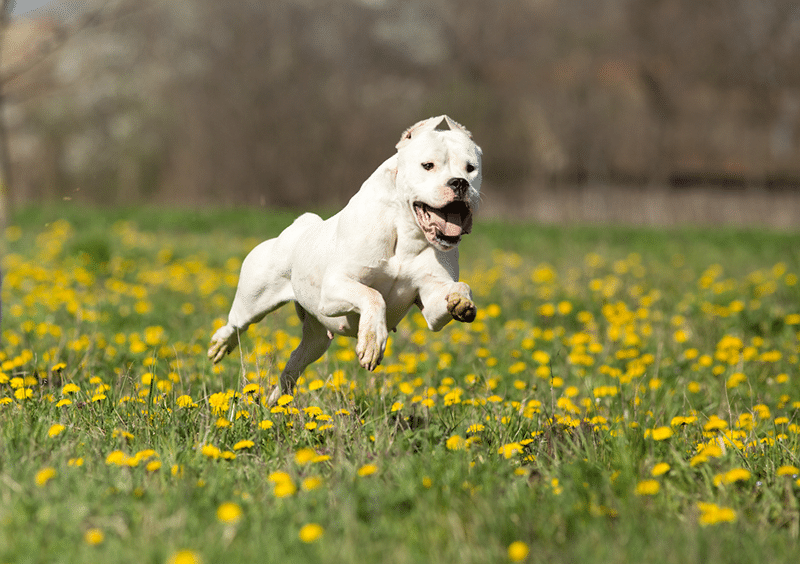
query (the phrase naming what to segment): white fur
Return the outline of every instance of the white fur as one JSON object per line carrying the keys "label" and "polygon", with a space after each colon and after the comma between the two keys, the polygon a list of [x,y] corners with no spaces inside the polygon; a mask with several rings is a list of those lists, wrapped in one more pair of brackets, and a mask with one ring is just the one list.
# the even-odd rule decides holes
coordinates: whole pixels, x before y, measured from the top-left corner
{"label": "white fur", "polygon": [[[403,133],[396,152],[373,173],[341,211],[325,221],[310,212],[299,217],[276,238],[261,243],[248,254],[243,263],[236,295],[226,324],[213,335],[208,355],[216,363],[237,346],[240,333],[280,306],[293,300],[303,324],[301,344],[292,353],[270,401],[291,390],[298,376],[327,350],[333,334],[357,336],[356,350],[361,366],[372,371],[382,360],[389,330],[394,328],[416,303],[431,330],[438,331],[452,319],[472,321],[476,312],[468,285],[458,281],[458,242],[424,233],[414,205],[417,201],[439,209],[455,201],[464,202],[473,213],[478,204],[481,179],[481,152],[468,131],[445,115],[420,122]],[[463,223],[465,233],[470,230],[471,213]]]}

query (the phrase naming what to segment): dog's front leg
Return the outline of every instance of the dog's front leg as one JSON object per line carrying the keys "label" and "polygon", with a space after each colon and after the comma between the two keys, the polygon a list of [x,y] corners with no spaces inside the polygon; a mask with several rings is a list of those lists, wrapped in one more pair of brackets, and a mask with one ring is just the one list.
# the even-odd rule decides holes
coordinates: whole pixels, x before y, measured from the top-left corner
{"label": "dog's front leg", "polygon": [[378,291],[350,278],[344,277],[326,280],[321,291],[319,310],[321,314],[330,317],[335,317],[353,313],[359,314],[356,352],[361,366],[371,371],[379,365],[383,357],[388,337],[388,332],[386,324],[386,305],[384,299]]}
{"label": "dog's front leg", "polygon": [[471,290],[466,283],[449,281],[436,284],[430,284],[420,288],[419,298],[417,304],[430,329],[434,331],[439,331],[452,319],[463,322],[473,322],[476,316],[477,310],[471,296]]}

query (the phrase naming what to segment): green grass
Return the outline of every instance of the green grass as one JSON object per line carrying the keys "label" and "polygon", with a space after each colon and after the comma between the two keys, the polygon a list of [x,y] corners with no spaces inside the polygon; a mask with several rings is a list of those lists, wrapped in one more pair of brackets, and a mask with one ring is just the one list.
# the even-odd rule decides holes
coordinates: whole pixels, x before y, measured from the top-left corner
{"label": "green grass", "polygon": [[[525,543],[527,562],[795,562],[800,521],[798,470],[800,437],[800,258],[797,233],[696,229],[664,230],[593,227],[562,228],[480,221],[461,247],[462,278],[472,286],[480,310],[477,322],[430,333],[413,312],[397,329],[382,367],[372,374],[357,367],[352,340],[337,338],[328,353],[305,373],[294,395],[274,410],[262,400],[300,337],[292,308],[283,308],[249,330],[237,351],[215,368],[204,358],[210,335],[228,313],[242,259],[258,241],[277,234],[295,215],[257,210],[92,209],[42,206],[18,211],[5,235],[2,351],[0,355],[0,562],[505,562],[513,542]],[[312,541],[300,534],[309,523],[321,526],[322,536]]]}

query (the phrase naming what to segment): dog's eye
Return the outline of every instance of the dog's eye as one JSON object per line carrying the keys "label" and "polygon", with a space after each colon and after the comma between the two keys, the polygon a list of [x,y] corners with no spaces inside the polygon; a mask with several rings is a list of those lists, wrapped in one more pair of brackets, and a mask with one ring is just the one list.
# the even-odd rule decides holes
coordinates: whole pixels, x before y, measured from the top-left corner
{"label": "dog's eye", "polygon": [[466,166],[466,171],[469,173],[473,172],[475,170],[475,166],[470,163],[469,162]]}
{"label": "dog's eye", "polygon": [[434,163],[430,162],[426,162],[421,165],[426,171],[429,171],[433,169],[434,165]]}

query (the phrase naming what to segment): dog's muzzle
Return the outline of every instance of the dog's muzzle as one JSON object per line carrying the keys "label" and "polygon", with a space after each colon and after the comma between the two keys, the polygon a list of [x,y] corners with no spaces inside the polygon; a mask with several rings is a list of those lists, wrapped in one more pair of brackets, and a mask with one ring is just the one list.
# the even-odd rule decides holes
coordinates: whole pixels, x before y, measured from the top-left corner
{"label": "dog's muzzle", "polygon": [[472,224],[472,212],[468,202],[461,200],[456,200],[441,208],[435,208],[418,201],[413,204],[417,222],[429,242],[435,246],[445,249],[451,249],[458,245],[463,234],[470,233]]}

